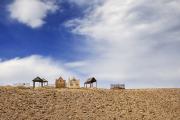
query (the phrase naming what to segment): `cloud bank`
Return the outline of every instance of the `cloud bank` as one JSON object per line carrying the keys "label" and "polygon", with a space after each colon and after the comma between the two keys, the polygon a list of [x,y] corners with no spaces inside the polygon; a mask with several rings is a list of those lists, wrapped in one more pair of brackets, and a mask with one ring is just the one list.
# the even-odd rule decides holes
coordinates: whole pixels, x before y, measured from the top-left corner
{"label": "cloud bank", "polygon": [[[5,61],[0,60],[0,72],[0,80],[8,82],[21,81],[34,78],[34,76],[40,75],[51,80],[59,76],[62,72],[64,76],[70,76],[74,73],[68,71],[75,71],[84,77],[95,76],[100,84],[106,83],[106,88],[111,83],[126,83],[127,87],[131,88],[140,87],[180,87],[179,83],[180,81],[180,57],[179,53],[180,49],[180,21],[179,23],[180,15],[180,6],[179,8],[180,1],[176,0],[160,0],[156,1],[148,0],[140,0],[136,1],[132,0],[94,0],[90,2],[86,0],[69,0],[69,2],[74,3],[80,6],[89,6],[85,16],[81,18],[74,19],[66,23],[67,27],[72,27],[72,32],[86,37],[87,46],[81,49],[88,51],[89,57],[84,61],[78,61],[62,64],[51,59],[40,56],[33,56],[22,58],[17,58]],[[58,8],[54,1],[47,0],[15,0],[12,4],[8,6],[8,9],[12,18],[33,28],[41,27],[45,23],[44,18],[50,13],[55,12]]]}
{"label": "cloud bank", "polygon": [[54,13],[58,8],[58,6],[56,5],[54,0],[15,0],[8,6],[8,10],[10,13],[10,17],[15,20],[16,20],[21,23],[25,24],[30,27],[35,28],[41,27],[45,22],[44,19],[49,13]]}
{"label": "cloud bank", "polygon": [[33,78],[34,79],[37,76],[39,76],[48,80],[52,84],[54,84],[56,78],[58,78],[61,76],[65,78],[63,79],[66,79],[71,76],[75,75],[74,73],[69,71],[60,61],[56,61],[51,58],[41,56],[37,55],[33,55],[31,56],[30,56],[22,58],[16,58],[4,61],[0,61],[0,85],[5,85],[9,84],[11,85],[17,83],[31,83]]}
{"label": "cloud bank", "polygon": [[148,0],[141,0],[137,1],[131,0],[105,0],[103,4],[96,7],[91,11],[83,18],[71,20],[66,24],[68,27],[71,26],[74,33],[86,36],[88,48],[91,55],[86,62],[87,64],[78,68],[83,73],[89,75],[95,75],[99,80],[104,81],[109,81],[110,83],[117,82],[122,82],[127,83],[127,86],[132,87],[180,87],[177,83],[180,82],[180,57],[179,53],[180,49],[179,47],[180,43],[180,6],[179,8],[180,1],[176,0],[160,0],[156,1]]}

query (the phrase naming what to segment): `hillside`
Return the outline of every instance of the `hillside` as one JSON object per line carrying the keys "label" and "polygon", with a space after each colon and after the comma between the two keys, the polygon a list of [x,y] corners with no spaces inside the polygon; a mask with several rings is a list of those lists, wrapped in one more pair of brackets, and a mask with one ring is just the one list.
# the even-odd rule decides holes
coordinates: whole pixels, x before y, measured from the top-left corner
{"label": "hillside", "polygon": [[24,89],[9,87],[0,87],[0,120],[38,120],[40,119],[45,120],[66,120],[70,119],[75,120],[144,120],[180,120],[180,89],[143,89],[121,90],[112,90],[90,89],[50,89],[46,88],[42,89]]}

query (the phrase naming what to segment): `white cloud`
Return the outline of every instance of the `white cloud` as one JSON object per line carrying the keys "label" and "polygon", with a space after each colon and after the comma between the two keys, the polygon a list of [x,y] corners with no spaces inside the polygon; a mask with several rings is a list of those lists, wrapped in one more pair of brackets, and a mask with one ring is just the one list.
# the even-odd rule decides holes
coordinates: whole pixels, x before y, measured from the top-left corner
{"label": "white cloud", "polygon": [[33,28],[36,28],[41,26],[45,23],[44,19],[47,15],[49,13],[54,13],[58,8],[58,6],[56,5],[54,0],[15,0],[8,6],[8,10],[10,13],[10,17],[13,19],[17,20],[17,21]]}
{"label": "white cloud", "polygon": [[80,67],[86,65],[86,62],[84,61],[77,61],[73,62],[70,62],[65,64],[65,66],[69,68],[73,68]]}
{"label": "white cloud", "polygon": [[68,22],[67,25],[75,27],[73,30],[74,33],[84,35],[87,37],[87,41],[88,47],[92,56],[89,57],[86,65],[79,67],[80,71],[86,72],[87,75],[95,75],[100,80],[112,81],[117,82],[123,82],[127,83],[129,87],[180,87],[177,83],[180,82],[180,56],[178,51],[180,51],[179,44],[180,46],[180,25],[179,21],[180,17],[180,6],[179,8],[180,1],[176,0],[160,0],[156,1],[148,0],[141,0],[137,1],[131,0],[105,0],[103,4],[95,8],[91,11],[82,19],[76,19]]}
{"label": "white cloud", "polygon": [[64,63],[58,62],[50,58],[37,55],[34,55],[30,56],[22,58],[16,58],[4,61],[0,61],[0,84],[3,85],[18,83],[32,83],[32,79],[33,79],[37,76],[39,76],[48,80],[52,84],[54,84],[56,78],[57,78],[60,76],[64,77],[64,79],[66,79],[71,76],[77,76],[66,68],[63,64]]}

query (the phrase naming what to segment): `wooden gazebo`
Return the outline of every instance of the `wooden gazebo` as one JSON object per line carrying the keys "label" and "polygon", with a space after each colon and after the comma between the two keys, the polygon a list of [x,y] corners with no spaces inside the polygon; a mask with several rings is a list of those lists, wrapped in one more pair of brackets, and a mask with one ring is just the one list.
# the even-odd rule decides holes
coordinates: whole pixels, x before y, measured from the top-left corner
{"label": "wooden gazebo", "polygon": [[[35,83],[37,82],[41,83],[41,87],[45,86],[46,85],[48,85],[48,81],[43,78],[42,80],[40,77],[37,77],[31,81],[33,81],[33,88],[35,88]],[[45,83],[46,83],[47,84],[45,84]]]}
{"label": "wooden gazebo", "polygon": [[97,79],[96,81],[95,77],[92,77],[88,79],[84,82],[84,87],[88,88],[86,87],[89,87],[86,85],[90,84],[90,88],[94,87],[93,86],[94,81],[96,84],[96,88],[97,86]]}

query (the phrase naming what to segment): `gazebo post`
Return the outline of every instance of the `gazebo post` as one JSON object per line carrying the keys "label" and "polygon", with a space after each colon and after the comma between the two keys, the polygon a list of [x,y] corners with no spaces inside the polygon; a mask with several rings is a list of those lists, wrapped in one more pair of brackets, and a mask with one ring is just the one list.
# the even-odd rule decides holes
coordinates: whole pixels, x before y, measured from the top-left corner
{"label": "gazebo post", "polygon": [[35,88],[35,82],[33,80],[33,88]]}
{"label": "gazebo post", "polygon": [[43,87],[43,82],[41,82],[41,87]]}

